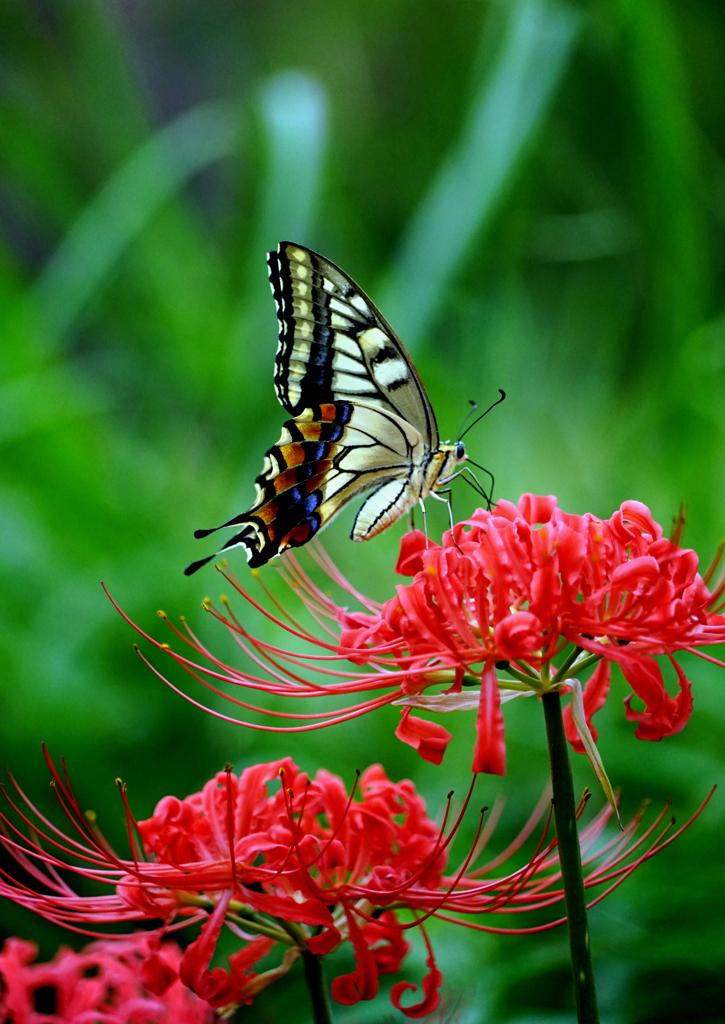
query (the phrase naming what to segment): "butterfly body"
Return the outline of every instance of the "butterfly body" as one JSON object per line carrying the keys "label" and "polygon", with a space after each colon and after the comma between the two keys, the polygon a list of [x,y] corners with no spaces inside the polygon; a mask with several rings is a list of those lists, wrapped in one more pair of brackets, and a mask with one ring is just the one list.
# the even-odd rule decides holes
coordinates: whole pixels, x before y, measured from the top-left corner
{"label": "butterfly body", "polygon": [[[466,459],[464,444],[440,444],[435,417],[423,385],[401,341],[366,295],[336,265],[303,246],[282,242],[277,252],[269,254],[270,279],[280,325],[274,382],[279,401],[293,417],[284,423],[280,440],[267,451],[262,472],[256,479],[257,497],[251,508],[223,525],[239,529],[223,547],[245,546],[250,567],[259,566],[288,548],[304,545],[353,499],[371,491],[358,512],[350,535],[354,541],[366,540],[385,530],[415,505],[450,482]],[[211,559],[202,559],[187,568],[187,575]],[[199,530],[196,537],[207,536],[212,530]]]}

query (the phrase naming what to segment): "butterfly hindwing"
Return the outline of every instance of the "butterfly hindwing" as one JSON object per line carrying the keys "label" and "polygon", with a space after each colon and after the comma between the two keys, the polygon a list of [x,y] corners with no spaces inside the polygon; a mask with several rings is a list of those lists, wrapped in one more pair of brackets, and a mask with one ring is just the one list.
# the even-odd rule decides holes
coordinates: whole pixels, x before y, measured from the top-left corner
{"label": "butterfly hindwing", "polygon": [[[249,510],[223,525],[238,528],[221,550],[245,546],[250,567],[258,567],[288,548],[304,545],[353,499],[368,490],[375,489],[375,495],[384,493],[387,483],[394,482],[398,502],[380,502],[380,516],[362,533],[357,522],[368,524],[368,516],[357,519],[353,532],[354,539],[366,539],[396,520],[402,512],[394,513],[409,483],[412,460],[423,451],[424,441],[411,425],[380,409],[346,402],[333,402],[316,406],[284,424],[279,441],[266,454],[262,472],[256,479],[257,499]],[[382,505],[390,506],[384,517]],[[362,507],[369,507],[370,498]]]}
{"label": "butterfly hindwing", "polygon": [[351,534],[353,540],[367,540],[382,532],[399,519],[417,499],[417,493],[411,486],[410,477],[383,481],[365,500],[356,515]]}
{"label": "butterfly hindwing", "polygon": [[342,400],[372,405],[392,413],[410,423],[432,449],[438,446],[437,424],[424,387],[402,343],[369,298],[339,267],[313,251],[291,242],[283,242],[268,257],[270,281],[277,308],[280,330],[275,367],[275,388],[281,403],[293,416],[316,404]]}

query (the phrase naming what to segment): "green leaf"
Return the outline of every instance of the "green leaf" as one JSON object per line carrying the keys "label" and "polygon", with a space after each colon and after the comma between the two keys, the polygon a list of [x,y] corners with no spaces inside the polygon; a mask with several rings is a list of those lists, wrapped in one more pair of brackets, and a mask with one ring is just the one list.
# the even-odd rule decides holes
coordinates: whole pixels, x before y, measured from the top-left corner
{"label": "green leaf", "polygon": [[550,106],[571,55],[581,19],[571,6],[546,0],[523,0],[510,6],[510,20],[501,49],[489,74],[471,104],[459,141],[443,163],[401,243],[397,259],[380,297],[380,305],[389,320],[405,332],[406,346],[414,346],[425,333],[470,245],[490,224],[513,182]]}

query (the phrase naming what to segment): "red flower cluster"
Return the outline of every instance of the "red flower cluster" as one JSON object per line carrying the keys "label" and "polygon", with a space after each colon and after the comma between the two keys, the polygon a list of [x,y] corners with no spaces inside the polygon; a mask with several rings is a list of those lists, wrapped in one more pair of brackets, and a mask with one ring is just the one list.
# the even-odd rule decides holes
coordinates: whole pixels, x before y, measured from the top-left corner
{"label": "red flower cluster", "polygon": [[[323,955],[347,940],[354,946],[357,970],[332,980],[332,995],[346,1006],[377,995],[379,974],[397,972],[410,948],[403,934],[410,928],[420,928],[429,954],[422,1001],[407,1007],[400,1000],[412,984],[402,980],[391,988],[392,1003],[410,1017],[422,1017],[437,1008],[442,981],[423,923],[432,916],[481,930],[499,932],[511,930],[469,920],[470,915],[528,912],[548,908],[564,899],[555,839],[545,842],[548,822],[532,858],[504,877],[491,877],[494,870],[521,847],[550,805],[547,793],[519,836],[497,859],[475,867],[495,826],[497,811],[457,870],[445,876],[449,848],[470,798],[446,835],[451,797],[440,829],[435,826],[410,782],[392,783],[378,765],[367,769],[349,795],[341,780],[322,769],[312,780],[289,759],[248,767],[238,778],[230,771],[222,772],[186,800],[164,797],[152,818],[136,823],[126,805],[133,857],[122,859],[82,813],[65,772],[61,775],[48,757],[55,790],[80,839],[65,834],[40,814],[16,786],[27,808],[9,801],[29,830],[28,837],[9,815],[0,815],[0,841],[44,891],[40,892],[4,873],[0,893],[58,923],[81,931],[104,922],[163,921],[161,932],[95,945],[89,949],[132,959],[147,991],[176,998],[177,979],[222,1014],[253,1000],[262,989],[287,973],[299,956]],[[655,835],[666,811],[637,839],[640,816],[603,845],[597,843],[612,812],[608,806],[580,833],[586,887],[607,886],[597,902],[678,835],[668,823]],[[160,935],[189,923],[201,923],[201,933],[180,959],[174,946],[160,945]],[[209,967],[222,928],[225,924],[241,941],[241,948],[229,957],[229,970]],[[108,885],[112,894],[81,897],[64,880],[59,868]],[[278,946],[286,950],[280,964],[256,974],[253,968]],[[563,919],[518,930],[537,931],[562,923]]]}
{"label": "red flower cluster", "polygon": [[[181,976],[190,986],[218,1006],[241,999],[231,980],[222,982],[222,991],[211,993],[215,980],[206,969],[226,914],[234,897],[252,910],[291,923],[310,926],[317,934],[301,936],[312,953],[326,953],[346,938],[354,943],[358,964],[356,973],[334,979],[331,992],[336,1000],[347,1005],[376,996],[378,972],[396,972],[410,947],[397,928],[394,911],[368,919],[374,903],[385,905],[414,885],[434,890],[440,885],[446,858],[439,830],[427,816],[424,803],[408,780],[392,784],[379,764],[366,769],[359,781],[360,802],[349,796],[341,779],[322,769],[312,781],[289,759],[248,767],[238,779],[231,773],[220,773],[198,793],[182,801],[168,796],[158,804],[153,818],[137,823],[146,850],[154,854],[158,863],[181,868],[187,876],[183,886],[225,893],[190,953],[200,956]],[[135,883],[120,889],[124,898],[141,908],[147,899],[142,887]],[[254,952],[259,959],[273,947],[272,938],[258,938]],[[371,904],[360,924],[355,912],[360,899]],[[233,975],[237,957],[244,956],[246,966],[254,962],[246,949],[230,958]],[[269,795],[267,786],[273,780],[282,782],[277,792]],[[203,865],[204,878],[194,876],[194,864]]]}
{"label": "red flower cluster", "polygon": [[[695,552],[678,546],[684,521],[679,520],[670,541],[644,505],[628,500],[609,520],[561,512],[555,498],[523,495],[517,506],[503,500],[491,511],[479,510],[444,536],[442,546],[429,541],[417,530],[403,536],[397,572],[414,578],[382,606],[364,597],[343,578],[321,549],[312,549],[312,556],[335,583],[364,607],[362,612],[339,607],[312,581],[289,552],[282,558],[282,572],[322,630],[308,630],[274,600],[275,611],[261,606],[225,567],[222,573],[241,595],[292,636],[318,649],[313,653],[296,653],[251,637],[224,597],[222,612],[206,601],[205,608],[227,626],[252,666],[238,669],[216,659],[187,627],[173,632],[193,651],[190,658],[143,634],[205,686],[240,707],[296,721],[291,727],[243,721],[206,708],[212,714],[257,729],[293,732],[336,724],[392,702],[405,704],[396,735],[433,763],[440,763],[451,734],[439,724],[411,715],[411,706],[437,711],[477,708],[474,771],[504,774],[505,751],[501,702],[516,696],[568,689],[578,675],[594,668],[584,691],[582,717],[591,730],[591,717],[607,700],[612,664],[618,665],[643,707],[640,711],[627,699],[626,713],[641,739],[657,740],[681,730],[691,716],[691,685],[672,655],[684,649],[721,664],[697,648],[725,642],[724,575],[712,584],[722,550],[703,579]],[[345,709],[286,715],[254,706],[220,691],[219,683],[306,700],[373,692],[373,697]],[[666,655],[676,670],[680,693],[668,695],[656,656]],[[567,708],[567,736],[578,750],[583,745]],[[421,695],[432,685],[448,687],[443,694]],[[359,667],[355,672],[338,666],[345,661]]]}
{"label": "red flower cluster", "polygon": [[177,979],[158,985],[165,972],[172,979],[176,979],[183,953],[175,943],[167,942],[160,944],[148,935],[138,934],[121,940],[93,942],[78,953],[62,947],[50,963],[34,963],[38,951],[35,944],[15,938],[8,939],[0,952],[0,1019],[17,1024],[100,1024],[139,1024],[211,1024],[214,1014],[209,1004],[199,999]]}
{"label": "red flower cluster", "polygon": [[[52,891],[44,896],[10,879],[0,885],[1,893],[59,923],[75,927],[87,923],[161,918],[168,928],[177,916],[203,921],[200,937],[187,948],[179,969],[180,980],[216,1009],[250,1002],[262,988],[288,971],[303,950],[322,955],[348,939],[354,944],[357,970],[332,982],[332,994],[339,1003],[350,1004],[376,996],[379,973],[397,972],[410,947],[391,905],[406,906],[409,891],[438,892],[450,842],[427,816],[424,803],[410,782],[392,783],[379,765],[368,768],[359,779],[359,801],[336,776],[321,769],[312,780],[289,759],[248,767],[238,778],[230,771],[220,772],[199,792],[183,800],[168,796],[159,803],[152,818],[136,823],[129,813],[129,830],[136,829],[148,858],[121,859],[83,816],[69,782],[49,761],[57,794],[85,842],[64,836],[21,795],[36,816],[32,822],[19,806],[13,805],[39,839],[27,840],[5,815],[5,844],[25,868]],[[424,983],[425,1001],[407,1009],[400,1005],[400,994],[411,986],[403,981],[392,988],[393,1003],[411,1016],[429,1012],[438,1004],[440,977],[430,954],[430,972]],[[60,881],[55,869],[70,866],[76,873],[114,886],[114,896],[79,897]],[[222,927],[226,922],[245,943],[229,960],[230,970],[208,968]],[[258,975],[251,969],[280,942],[289,949],[281,965]],[[69,855],[81,863],[67,865]]]}
{"label": "red flower cluster", "polygon": [[[698,555],[666,539],[645,505],[629,500],[608,520],[563,513],[554,497],[526,495],[515,505],[501,500],[493,511],[480,510],[444,536],[442,546],[429,542],[417,531],[404,536],[396,571],[414,578],[377,612],[341,616],[344,627],[339,647],[356,651],[361,662],[371,653],[387,649],[406,673],[422,670],[420,675],[407,675],[402,689],[416,694],[430,682],[424,672],[433,664],[455,670],[454,692],[469,673],[481,678],[474,770],[505,773],[505,752],[496,667],[518,670],[513,678],[532,679],[531,688],[542,693],[568,643],[602,661],[583,694],[588,718],[603,705],[609,689],[611,665],[616,663],[645,708],[635,711],[627,697],[627,719],[638,722],[636,737],[655,741],[683,729],[693,708],[689,682],[671,655],[676,651],[725,641],[725,617],[712,611],[723,595],[722,583],[712,595],[698,572]],[[669,654],[677,673],[680,691],[675,699],[668,695],[655,655]],[[416,743],[409,722],[397,733],[407,742]],[[578,739],[569,716],[569,739]],[[443,745],[448,739],[441,734],[430,738]],[[572,666],[579,671],[585,658]]]}

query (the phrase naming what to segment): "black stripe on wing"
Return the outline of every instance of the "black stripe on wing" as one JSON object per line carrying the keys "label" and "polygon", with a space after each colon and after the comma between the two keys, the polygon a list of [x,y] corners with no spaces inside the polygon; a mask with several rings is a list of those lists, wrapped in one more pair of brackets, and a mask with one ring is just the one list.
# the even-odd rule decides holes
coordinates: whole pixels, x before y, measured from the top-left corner
{"label": "black stripe on wing", "polygon": [[[347,399],[360,401],[384,398],[371,377],[357,343],[358,336],[378,323],[366,298],[334,266],[312,251],[291,243],[282,242],[277,253],[268,253],[269,275],[280,327],[274,382],[279,402],[294,415],[316,403]],[[291,255],[296,251],[302,256],[300,260]],[[345,365],[344,371],[339,366],[341,359]]]}
{"label": "black stripe on wing", "polygon": [[[323,288],[324,279],[315,266],[316,261],[311,258],[309,292],[304,296],[294,295],[295,276],[290,269],[290,260],[285,252],[268,253],[270,283],[275,301],[280,328],[278,349],[275,364],[274,386],[280,403],[293,415],[298,415],[302,410],[318,403],[333,401],[333,331],[331,325],[330,305],[331,293]],[[301,375],[299,364],[292,372],[292,360],[305,366]]]}
{"label": "black stripe on wing", "polygon": [[276,305],[280,328],[274,378],[276,391],[281,404],[295,416],[314,403],[341,400],[371,405],[393,413],[415,426],[430,448],[438,446],[437,424],[423,384],[401,341],[368,297],[341,269],[321,255],[295,243],[281,242],[276,253],[269,254],[270,281]]}

